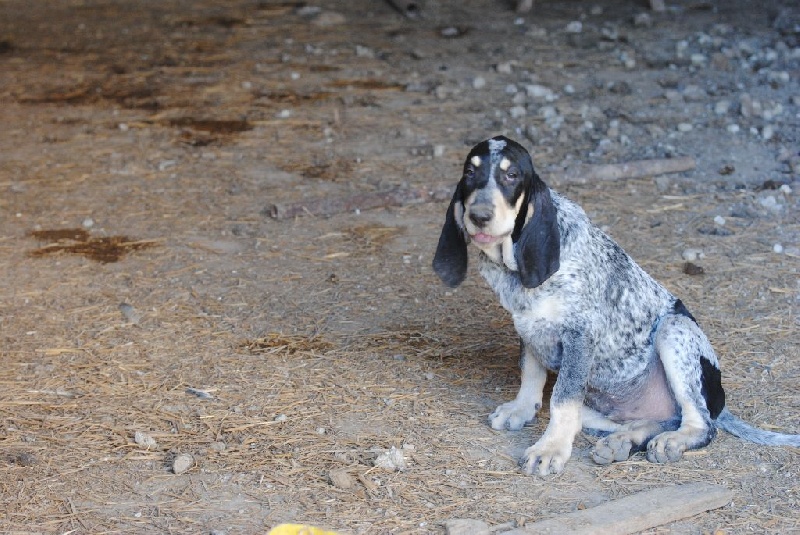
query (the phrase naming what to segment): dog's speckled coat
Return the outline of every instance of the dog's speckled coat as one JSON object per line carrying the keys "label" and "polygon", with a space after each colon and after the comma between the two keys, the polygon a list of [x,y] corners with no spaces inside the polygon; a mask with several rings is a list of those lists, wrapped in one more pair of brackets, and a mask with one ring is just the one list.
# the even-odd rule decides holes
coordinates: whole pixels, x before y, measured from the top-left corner
{"label": "dog's speckled coat", "polygon": [[569,458],[575,436],[583,428],[601,436],[591,455],[599,464],[623,460],[636,451],[646,449],[648,461],[663,462],[679,460],[684,451],[705,446],[715,435],[718,427],[750,441],[765,444],[800,446],[800,435],[783,435],[754,428],[726,411],[718,360],[707,338],[683,303],[641,269],[618,245],[593,224],[579,206],[548,188],[535,173],[528,151],[512,140],[499,136],[476,145],[466,158],[464,173],[451,201],[434,260],[434,269],[448,286],[458,286],[466,276],[468,242],[481,249],[479,270],[511,315],[521,340],[522,384],[517,398],[498,407],[489,418],[492,428],[518,430],[534,418],[542,403],[542,392],[548,370],[558,373],[551,400],[551,419],[542,437],[526,451],[522,463],[526,472],[544,475],[561,471]]}

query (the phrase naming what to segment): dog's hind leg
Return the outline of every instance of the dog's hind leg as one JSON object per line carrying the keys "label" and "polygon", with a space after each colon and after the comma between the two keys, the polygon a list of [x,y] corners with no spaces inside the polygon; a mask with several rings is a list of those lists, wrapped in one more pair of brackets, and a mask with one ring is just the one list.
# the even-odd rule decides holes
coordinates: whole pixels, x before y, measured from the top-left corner
{"label": "dog's hind leg", "polygon": [[679,460],[685,451],[700,448],[708,444],[716,434],[715,420],[724,406],[724,398],[717,358],[706,336],[688,312],[677,311],[661,319],[655,334],[654,343],[656,351],[662,363],[669,387],[680,409],[680,426],[675,430],[666,431],[655,436],[647,443],[647,459],[652,462],[665,463]]}

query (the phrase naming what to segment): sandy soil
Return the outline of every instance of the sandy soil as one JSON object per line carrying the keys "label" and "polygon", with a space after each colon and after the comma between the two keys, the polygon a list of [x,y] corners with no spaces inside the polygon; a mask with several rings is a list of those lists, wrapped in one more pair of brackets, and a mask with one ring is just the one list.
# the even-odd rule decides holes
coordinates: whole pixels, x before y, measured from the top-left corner
{"label": "sandy soil", "polygon": [[[729,506],[658,528],[658,533],[800,532],[800,460],[797,449],[757,447],[722,433],[710,446],[666,467],[641,458],[600,468],[588,456],[593,438],[581,435],[565,473],[544,479],[522,475],[516,460],[544,429],[549,413],[518,433],[491,431],[485,419],[497,404],[512,398],[519,382],[514,328],[475,271],[456,292],[444,288],[429,268],[446,204],[430,202],[279,220],[270,217],[271,206],[402,188],[440,188],[455,184],[469,146],[493,134],[507,134],[528,146],[545,181],[569,166],[691,156],[697,168],[681,174],[589,184],[550,183],[583,206],[637,261],[685,302],[703,325],[721,357],[730,409],[760,427],[800,433],[798,326],[800,235],[800,9],[793,0],[669,1],[666,13],[650,13],[645,2],[630,0],[541,0],[521,19],[505,1],[428,1],[419,20],[407,20],[382,2],[333,0],[317,4],[264,1],[1,1],[0,12],[0,530],[5,533],[261,533],[282,521],[308,522],[348,533],[443,533],[448,518],[475,518],[493,525],[521,525],[651,488],[700,481],[722,484],[736,494]],[[373,466],[392,447],[402,450],[407,467],[397,472]],[[175,475],[172,463],[191,454],[188,470]],[[684,273],[687,253],[704,273]]]}

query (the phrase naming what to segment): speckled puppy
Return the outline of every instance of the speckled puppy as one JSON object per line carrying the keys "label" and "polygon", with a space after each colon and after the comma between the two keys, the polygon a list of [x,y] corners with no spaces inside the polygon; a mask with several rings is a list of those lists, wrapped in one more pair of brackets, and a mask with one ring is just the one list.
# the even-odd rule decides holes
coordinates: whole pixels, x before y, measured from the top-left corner
{"label": "speckled puppy", "polygon": [[645,450],[649,461],[661,463],[680,459],[684,451],[707,446],[719,428],[758,444],[800,446],[800,435],[784,435],[754,428],[727,411],[718,360],[706,336],[681,302],[643,271],[618,245],[592,224],[579,206],[549,189],[534,171],[530,155],[521,145],[504,137],[495,137],[476,145],[468,155],[445,220],[433,263],[434,270],[447,285],[456,287],[466,278],[468,242],[480,248],[480,271],[511,315],[521,340],[522,387],[514,400],[499,406],[488,418],[493,429],[518,430],[534,418],[541,405],[547,369],[558,373],[550,404],[550,421],[542,437],[526,451],[521,463],[527,473],[547,474],[560,472],[571,455],[573,440],[582,428],[602,437],[592,451],[593,460],[603,464],[627,459],[633,452]]}

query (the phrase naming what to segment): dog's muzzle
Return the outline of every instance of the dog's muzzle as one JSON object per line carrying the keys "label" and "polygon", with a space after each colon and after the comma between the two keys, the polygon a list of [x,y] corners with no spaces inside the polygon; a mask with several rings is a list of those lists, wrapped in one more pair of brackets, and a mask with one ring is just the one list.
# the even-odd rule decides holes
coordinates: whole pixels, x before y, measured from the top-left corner
{"label": "dog's muzzle", "polygon": [[487,223],[491,221],[494,216],[494,209],[492,205],[486,204],[475,204],[469,207],[469,219],[477,228],[483,228]]}

